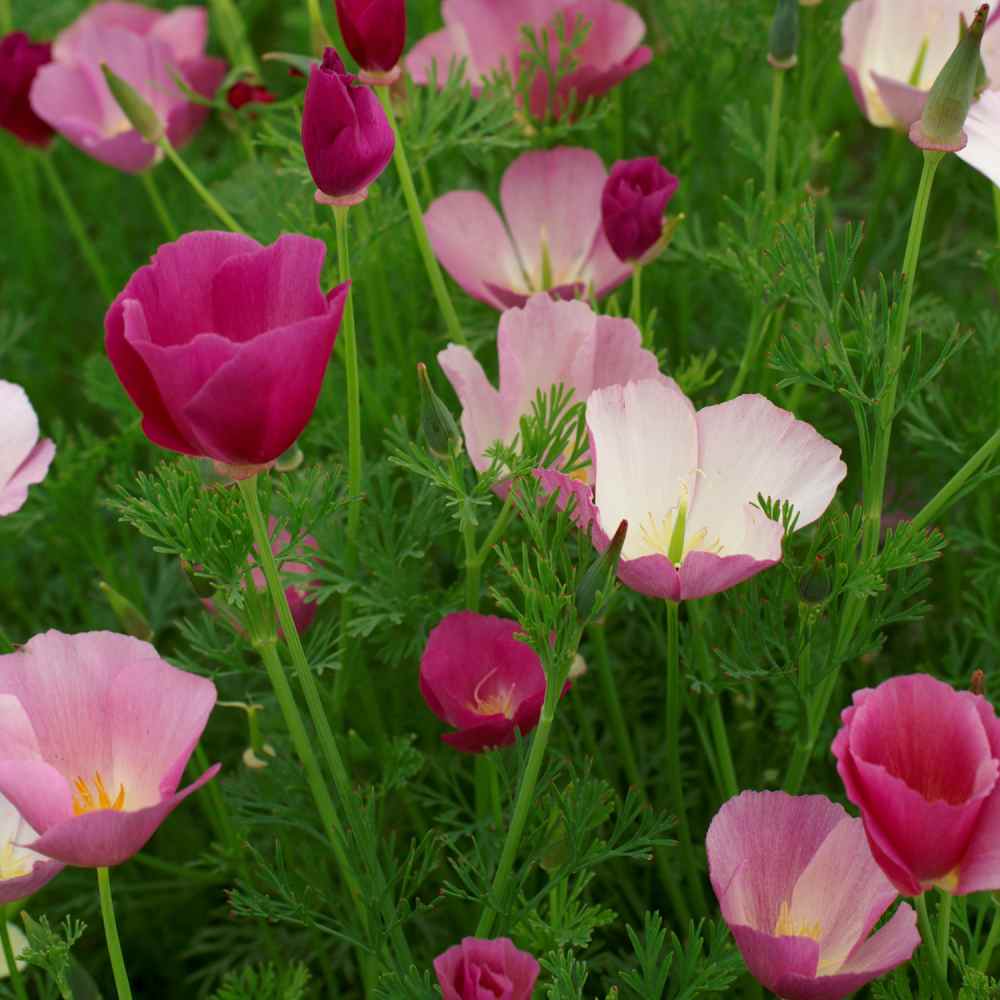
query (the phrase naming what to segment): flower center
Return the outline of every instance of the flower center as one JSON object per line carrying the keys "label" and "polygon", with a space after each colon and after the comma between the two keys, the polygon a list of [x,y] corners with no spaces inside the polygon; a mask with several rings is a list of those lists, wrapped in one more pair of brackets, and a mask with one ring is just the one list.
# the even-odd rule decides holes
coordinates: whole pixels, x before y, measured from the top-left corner
{"label": "flower center", "polygon": [[484,684],[497,672],[496,667],[487,673],[478,683],[473,693],[473,701],[469,703],[469,707],[478,714],[486,716],[500,714],[509,719],[513,719],[516,706],[514,700],[515,684],[506,689],[500,689],[485,697],[481,696],[481,690]]}
{"label": "flower center", "polygon": [[0,851],[0,880],[4,880],[22,877],[30,873],[31,865],[27,857],[23,855],[18,857],[13,841],[9,839]]}
{"label": "flower center", "polygon": [[817,922],[811,923],[804,921],[797,921],[791,916],[789,901],[783,901],[780,906],[777,920],[773,932],[775,936],[786,936],[803,937],[818,941],[822,932],[821,924]]}
{"label": "flower center", "polygon": [[682,491],[683,495],[676,507],[664,516],[660,517],[650,512],[640,525],[640,536],[647,547],[655,554],[663,554],[679,569],[687,554],[693,551],[703,551],[721,555],[724,549],[718,538],[709,542],[707,528],[700,529],[686,538],[687,502],[687,488],[685,483]]}
{"label": "flower center", "polygon": [[99,810],[106,810],[123,811],[125,802],[125,792],[124,785],[120,783],[117,795],[113,801],[109,795],[100,772],[95,772],[93,781],[94,791],[92,792],[85,778],[79,777],[74,781],[73,812],[75,816]]}

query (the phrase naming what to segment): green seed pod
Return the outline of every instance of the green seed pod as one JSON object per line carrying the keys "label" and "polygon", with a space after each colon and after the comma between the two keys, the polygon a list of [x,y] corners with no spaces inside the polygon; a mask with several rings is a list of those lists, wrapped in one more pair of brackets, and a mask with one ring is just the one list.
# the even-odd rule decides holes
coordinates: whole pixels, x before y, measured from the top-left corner
{"label": "green seed pod", "polygon": [[157,143],[165,137],[164,125],[150,104],[127,82],[113,73],[106,63],[101,63],[101,70],[112,94],[129,122],[144,139],[151,143]]}

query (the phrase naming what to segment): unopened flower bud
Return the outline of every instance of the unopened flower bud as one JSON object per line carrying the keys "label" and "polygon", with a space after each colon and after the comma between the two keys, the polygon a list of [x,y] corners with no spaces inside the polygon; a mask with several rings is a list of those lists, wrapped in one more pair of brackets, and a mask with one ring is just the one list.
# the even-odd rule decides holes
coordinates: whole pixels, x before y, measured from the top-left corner
{"label": "unopened flower bud", "polygon": [[576,610],[581,621],[589,620],[595,608],[599,594],[606,591],[616,571],[628,529],[628,521],[622,520],[609,546],[589,568],[577,587],[575,598]]}
{"label": "unopened flower bud", "polygon": [[970,689],[972,693],[981,696],[985,694],[985,672],[980,669],[976,669],[973,673],[970,679]]}
{"label": "unopened flower bud", "polygon": [[181,569],[193,590],[198,597],[204,599],[208,599],[213,597],[215,593],[215,587],[211,581],[205,576],[199,573],[196,568],[185,559],[180,559],[180,565]]}
{"label": "unopened flower bud", "polygon": [[770,31],[768,61],[773,68],[779,70],[789,70],[797,64],[797,52],[799,40],[799,5],[797,0],[778,0]]}
{"label": "unopened flower bud", "polygon": [[990,8],[984,4],[979,7],[971,26],[966,27],[963,17],[959,43],[938,75],[930,91],[920,120],[911,125],[909,135],[911,142],[923,149],[944,152],[953,152],[963,149],[968,141],[963,127],[974,96],[982,64],[980,52],[982,38]]}
{"label": "unopened flower bud", "polygon": [[426,366],[423,362],[417,364],[417,370],[421,396],[421,428],[429,450],[438,459],[445,460],[458,454],[462,446],[462,435],[457,423],[448,408],[435,392],[430,382]]}
{"label": "unopened flower bud", "polygon": [[144,641],[150,641],[154,635],[153,630],[146,616],[127,598],[117,592],[105,582],[101,581],[98,585],[107,600],[124,631],[129,635]]}
{"label": "unopened flower bud", "polygon": [[101,69],[110,90],[129,123],[147,142],[157,143],[165,137],[164,125],[152,106],[143,98],[133,86],[117,75],[105,63],[101,63]]}

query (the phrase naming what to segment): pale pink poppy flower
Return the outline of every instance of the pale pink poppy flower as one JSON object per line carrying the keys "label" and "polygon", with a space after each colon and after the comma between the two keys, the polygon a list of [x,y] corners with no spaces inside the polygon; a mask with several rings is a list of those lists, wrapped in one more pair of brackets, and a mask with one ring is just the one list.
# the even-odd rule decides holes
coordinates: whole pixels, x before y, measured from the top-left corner
{"label": "pale pink poppy flower", "polygon": [[[970,23],[978,5],[970,0],[854,0],[843,19],[841,61],[861,110],[875,126],[907,129],[920,118],[929,90],[959,40],[960,15]],[[989,81],[988,90],[971,107],[966,126],[968,145],[957,155],[995,182],[1000,182],[1000,53],[1000,24],[995,11],[983,36],[981,52]]]}
{"label": "pale pink poppy flower", "polygon": [[558,384],[573,390],[572,402],[584,402],[595,388],[659,376],[656,355],[641,347],[641,333],[632,321],[598,315],[583,302],[554,301],[545,294],[535,294],[523,308],[510,309],[501,315],[497,340],[499,363],[499,389],[493,387],[470,349],[452,344],[437,356],[463,407],[461,422],[470,459],[477,470],[482,471],[491,465],[485,451],[497,441],[510,445],[518,433],[521,418],[531,415],[537,392],[547,393]]}
{"label": "pale pink poppy flower", "polygon": [[28,897],[40,889],[63,870],[64,865],[37,853],[24,845],[37,837],[36,831],[30,827],[15,807],[4,797],[0,795],[0,903],[6,904]]}
{"label": "pale pink poppy flower", "polygon": [[560,298],[586,297],[592,290],[598,299],[608,294],[632,273],[632,266],[619,260],[607,240],[602,223],[601,199],[608,174],[599,156],[589,149],[562,147],[547,151],[532,151],[521,155],[505,170],[500,187],[501,217],[486,196],[479,191],[453,191],[433,201],[424,216],[432,248],[443,266],[468,294],[500,310],[523,305],[532,293],[545,290]]}
{"label": "pale pink poppy flower", "polygon": [[55,452],[55,446],[50,439],[40,439],[37,416],[23,389],[15,384],[0,379],[0,516],[8,515],[20,509],[27,499],[29,486],[40,482],[44,479]]}
{"label": "pale pink poppy flower", "polygon": [[550,112],[557,118],[571,106],[604,93],[650,62],[652,51],[641,43],[645,33],[645,23],[632,7],[612,0],[444,0],[441,11],[446,27],[422,39],[404,60],[408,71],[418,84],[429,84],[433,65],[440,85],[447,80],[451,63],[464,61],[465,79],[477,94],[489,78],[506,69],[516,80],[522,71],[522,59],[527,47],[522,29],[549,30],[551,63],[555,65],[560,55],[556,28],[560,23],[571,28],[582,21],[590,26],[585,42],[575,52],[576,68],[559,81],[556,94],[550,96],[547,75],[538,71],[530,90],[530,110],[538,119]]}
{"label": "pale pink poppy flower", "polygon": [[840,449],[803,422],[759,395],[747,395],[697,411],[672,380],[644,380],[597,390],[587,400],[587,419],[595,480],[593,489],[555,470],[535,470],[546,492],[559,492],[563,503],[575,496],[574,520],[589,531],[597,550],[604,552],[622,520],[629,526],[617,572],[623,583],[642,594],[676,601],[705,597],[733,586],[781,561],[783,525],[767,517],[757,505],[757,496],[790,502],[798,514],[798,528],[812,523],[826,510],[846,472]]}
{"label": "pale pink poppy flower", "polygon": [[791,796],[783,792],[745,792],[725,803],[711,823],[706,840],[710,878],[722,912],[750,972],[771,992],[787,1000],[839,1000],[908,960],[920,942],[914,910],[904,903],[876,934],[870,932],[898,895],[871,856],[861,821],[823,796]]}
{"label": "pale pink poppy flower", "polygon": [[120,864],[141,849],[176,806],[218,772],[217,764],[181,791],[176,791],[190,756],[198,742],[217,697],[213,682],[175,668],[161,659],[150,644],[108,631],[67,635],[53,630],[36,636],[15,652],[0,657],[0,790],[39,835],[24,845],[37,853],[66,864],[84,867],[104,867]]}
{"label": "pale pink poppy flower", "polygon": [[162,158],[162,151],[135,131],[110,91],[100,69],[102,62],[129,84],[153,107],[173,145],[180,147],[200,128],[209,109],[190,102],[173,78],[177,73],[192,91],[211,98],[225,75],[226,67],[221,60],[204,55],[208,26],[208,12],[202,7],[179,7],[166,14],[137,4],[114,1],[93,5],[57,37],[53,45],[53,61],[38,71],[29,98],[36,114],[87,154],[122,171],[133,173],[145,170]]}

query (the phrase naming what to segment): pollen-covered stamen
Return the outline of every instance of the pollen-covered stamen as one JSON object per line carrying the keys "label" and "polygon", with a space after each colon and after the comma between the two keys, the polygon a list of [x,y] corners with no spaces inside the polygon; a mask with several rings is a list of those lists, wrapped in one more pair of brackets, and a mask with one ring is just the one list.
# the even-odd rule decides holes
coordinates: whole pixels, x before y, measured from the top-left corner
{"label": "pollen-covered stamen", "polygon": [[32,865],[26,856],[22,854],[18,856],[13,841],[9,839],[0,851],[0,880],[23,877],[30,874]]}
{"label": "pollen-covered stamen", "polygon": [[498,691],[484,698],[480,694],[484,684],[498,671],[496,667],[483,676],[477,685],[473,693],[473,702],[469,703],[469,707],[475,712],[484,716],[502,714],[508,719],[513,719],[515,708],[514,699],[515,683],[507,689]]}
{"label": "pollen-covered stamen", "polygon": [[812,922],[797,920],[792,916],[788,900],[781,903],[773,932],[775,936],[786,936],[803,937],[818,941],[822,933],[821,925],[818,921]]}
{"label": "pollen-covered stamen", "polygon": [[113,801],[106,788],[100,772],[95,772],[93,783],[94,789],[93,794],[85,778],[80,777],[74,780],[73,812],[76,816],[99,810],[109,810],[120,811],[124,810],[125,796],[124,784],[120,784],[117,794]]}
{"label": "pollen-covered stamen", "polygon": [[[685,480],[681,485],[681,498],[676,506],[661,519],[649,512],[640,526],[640,534],[644,542],[655,553],[664,555],[679,569],[688,553],[696,551],[702,551],[722,555],[723,547],[717,536],[714,541],[709,541],[708,528],[702,528],[687,536],[687,519],[689,503],[689,487]],[[694,474],[703,474],[700,469],[696,469]]]}

